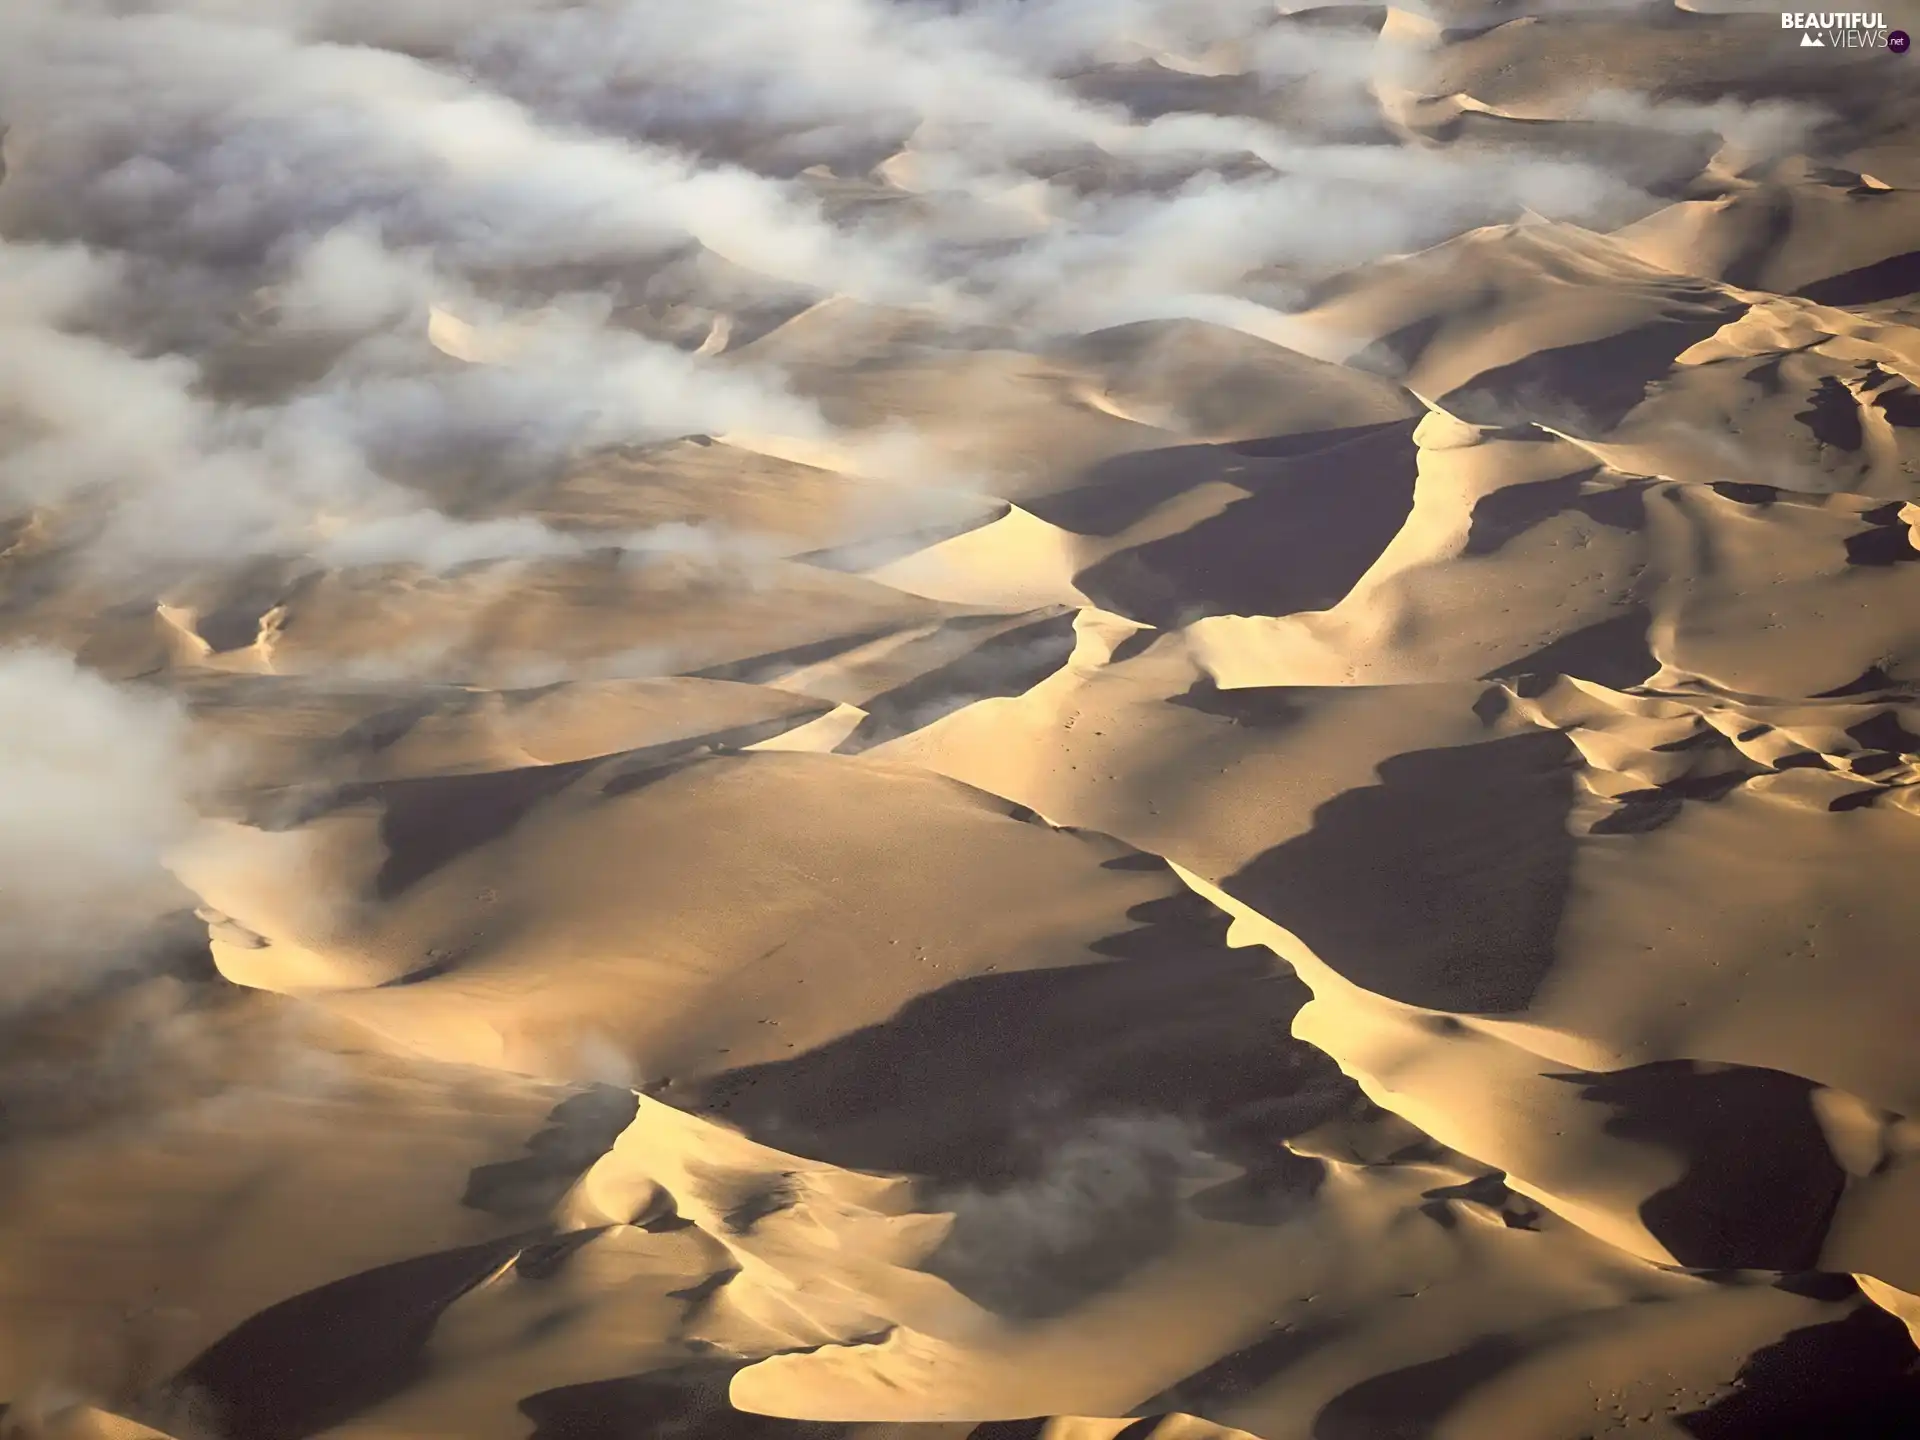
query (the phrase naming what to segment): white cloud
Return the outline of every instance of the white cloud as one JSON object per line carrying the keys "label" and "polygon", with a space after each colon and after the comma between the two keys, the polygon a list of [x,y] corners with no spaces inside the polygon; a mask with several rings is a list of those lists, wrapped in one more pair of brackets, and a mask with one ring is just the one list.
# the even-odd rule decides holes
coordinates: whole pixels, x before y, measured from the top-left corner
{"label": "white cloud", "polygon": [[191,901],[161,867],[161,854],[187,834],[197,818],[192,798],[205,773],[191,746],[186,718],[175,704],[160,696],[113,685],[58,654],[32,649],[0,650],[0,899],[0,1007],[10,1007],[80,986],[139,958],[139,946],[155,920]]}

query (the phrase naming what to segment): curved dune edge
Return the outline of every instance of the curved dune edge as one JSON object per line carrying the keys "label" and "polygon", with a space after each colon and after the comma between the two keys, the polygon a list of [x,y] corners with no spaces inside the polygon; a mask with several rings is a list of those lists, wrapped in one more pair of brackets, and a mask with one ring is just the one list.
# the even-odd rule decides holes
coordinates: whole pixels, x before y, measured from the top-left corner
{"label": "curved dune edge", "polygon": [[1073,585],[1071,577],[1080,566],[1074,537],[1013,505],[1007,515],[989,525],[869,572],[870,577],[892,587],[933,599],[1014,609],[1030,609],[1053,604],[1080,606],[1089,602]]}

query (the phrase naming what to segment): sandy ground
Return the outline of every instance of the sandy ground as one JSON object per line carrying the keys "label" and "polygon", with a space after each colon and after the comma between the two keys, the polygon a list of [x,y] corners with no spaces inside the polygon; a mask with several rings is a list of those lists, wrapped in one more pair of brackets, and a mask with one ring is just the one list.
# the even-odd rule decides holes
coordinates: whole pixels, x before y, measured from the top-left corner
{"label": "sandy ground", "polygon": [[0,1435],[26,1440],[1587,1440],[1920,1435],[1920,905],[1920,60],[1738,3],[1279,7],[1261,0],[990,4],[713,0],[712,5],[21,0],[0,26]]}

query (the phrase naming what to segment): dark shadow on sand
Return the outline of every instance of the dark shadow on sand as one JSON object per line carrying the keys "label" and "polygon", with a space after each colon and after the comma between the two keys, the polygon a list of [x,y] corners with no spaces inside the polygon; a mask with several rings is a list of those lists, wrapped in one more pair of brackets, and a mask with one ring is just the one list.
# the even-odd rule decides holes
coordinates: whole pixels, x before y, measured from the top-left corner
{"label": "dark shadow on sand", "polygon": [[777,736],[831,709],[824,704],[767,720],[574,761],[531,765],[509,770],[373,782],[342,787],[326,796],[318,812],[369,800],[381,805],[380,837],[388,855],[375,879],[378,898],[391,899],[465,854],[509,833],[533,811],[596,769],[604,769],[609,777],[601,792],[607,799],[637,788],[646,780],[715,752],[738,749]]}
{"label": "dark shadow on sand", "polygon": [[1553,964],[1553,943],[1571,876],[1574,842],[1568,830],[1578,752],[1559,732],[1539,731],[1479,743],[1396,756],[1378,766],[1379,783],[1339,795],[1318,808],[1309,832],[1267,852],[1221,883],[1229,894],[1295,933],[1339,974],[1365,989],[1408,1004],[1463,1013],[1502,1014],[1525,1009]]}
{"label": "dark shadow on sand", "polygon": [[1801,286],[1797,294],[1817,304],[1838,307],[1864,305],[1920,293],[1920,250],[1914,250]]}
{"label": "dark shadow on sand", "polygon": [[171,1400],[209,1421],[222,1440],[300,1440],[339,1424],[405,1389],[425,1372],[424,1349],[440,1314],[539,1235],[533,1233],[417,1257],[357,1274],[288,1299],[249,1318],[194,1359],[165,1387],[161,1408]]}
{"label": "dark shadow on sand", "polygon": [[1760,1068],[1677,1060],[1603,1074],[1560,1074],[1550,1077],[1581,1086],[1581,1099],[1613,1107],[1617,1113],[1606,1122],[1607,1133],[1656,1146],[1684,1158],[1686,1170],[1679,1180],[1641,1204],[1641,1217],[1648,1229],[1686,1267],[1709,1269],[1757,1269],[1797,1272],[1814,1268],[1845,1179],[1812,1108],[1813,1082],[1791,1074]]}
{"label": "dark shadow on sand", "polygon": [[1610,528],[1636,533],[1645,526],[1644,494],[1650,482],[1626,479],[1604,489],[1587,490],[1586,485],[1602,473],[1597,465],[1586,471],[1552,479],[1504,487],[1482,497],[1472,508],[1469,532],[1463,554],[1470,557],[1494,554],[1508,542],[1564,512],[1574,511]]}
{"label": "dark shadow on sand", "polygon": [[557,1388],[521,1399],[519,1410],[534,1423],[528,1440],[697,1440],[839,1440],[855,1428],[849,1424],[781,1419],[734,1410],[729,1401],[728,1384],[745,1362],[717,1361],[692,1363],[648,1373]]}
{"label": "dark shadow on sand", "polygon": [[1330,447],[1291,457],[1256,473],[1227,477],[1255,493],[1178,533],[1116,553],[1075,575],[1075,586],[1101,607],[1158,626],[1177,625],[1203,614],[1281,615],[1330,608],[1346,595],[1403,527],[1413,506],[1418,452],[1411,439],[1412,422],[1393,422]]}
{"label": "dark shadow on sand", "polygon": [[[1076,645],[1075,614],[1069,611],[1051,615],[995,634],[951,663],[939,666],[861,704],[868,715],[837,749],[840,754],[854,754],[916,730],[980,699],[1019,695],[1063,667]],[[996,624],[1001,617],[985,617]]]}
{"label": "dark shadow on sand", "polygon": [[1343,1340],[1352,1332],[1353,1324],[1335,1321],[1302,1331],[1290,1326],[1277,1327],[1271,1335],[1229,1353],[1139,1405],[1133,1413],[1147,1417],[1181,1413],[1207,1418],[1246,1398],[1280,1373],[1309,1360],[1319,1351]]}
{"label": "dark shadow on sand", "polygon": [[1860,450],[1864,442],[1864,431],[1858,404],[1852,392],[1835,377],[1822,376],[1812,396],[1807,410],[1798,413],[1792,418],[1806,425],[1818,442],[1850,453]]}
{"label": "dark shadow on sand", "polygon": [[1170,698],[1167,703],[1228,721],[1234,725],[1254,729],[1285,729],[1310,715],[1313,708],[1302,699],[1314,693],[1306,687],[1256,687],[1222,690],[1210,677],[1203,677],[1179,695]]}
{"label": "dark shadow on sand", "polygon": [[527,1155],[513,1160],[480,1166],[471,1171],[461,1204],[504,1218],[534,1222],[544,1217],[586,1169],[607,1152],[637,1114],[637,1099],[631,1090],[597,1083],[557,1104],[547,1117],[548,1125],[526,1142]]}
{"label": "dark shadow on sand", "polygon": [[1460,1352],[1370,1378],[1333,1398],[1316,1417],[1312,1432],[1313,1440],[1425,1440],[1449,1411],[1474,1390],[1527,1356],[1527,1348],[1511,1337],[1496,1335],[1479,1339]]}
{"label": "dark shadow on sand", "polygon": [[713,1078],[672,1102],[734,1124],[758,1140],[842,1166],[920,1176],[931,1209],[953,1209],[962,1219],[927,1266],[997,1313],[1029,1318],[1061,1312],[1131,1271],[1170,1243],[1180,1204],[1177,1185],[1201,1152],[1246,1168],[1246,1177],[1196,1202],[1222,1222],[1280,1224],[1318,1184],[1324,1167],[1286,1152],[1281,1142],[1351,1108],[1358,1091],[1326,1056],[1290,1036],[1291,1020],[1310,992],[1261,953],[1224,947],[1226,919],[1197,897],[1183,893],[1134,908],[1138,927],[1094,944],[1107,963],[969,978],[912,1001],[891,1018],[793,1059],[739,1069]]}
{"label": "dark shadow on sand", "polygon": [[1440,398],[1443,409],[1471,424],[1500,426],[1534,422],[1582,439],[1601,439],[1644,399],[1648,385],[1668,372],[1676,356],[1717,332],[1739,312],[1723,304],[1700,318],[1662,318],[1602,339],[1544,350],[1481,374]]}
{"label": "dark shadow on sand", "polygon": [[1651,651],[1648,636],[1652,616],[1644,607],[1636,605],[1616,616],[1575,630],[1520,658],[1498,666],[1480,678],[1491,680],[1574,676],[1622,691],[1647,682],[1662,667]]}
{"label": "dark shadow on sand", "polygon": [[1283,484],[1292,474],[1291,463],[1317,460],[1336,452],[1411,434],[1412,420],[1393,421],[1221,444],[1178,445],[1118,455],[1092,465],[1069,487],[1021,501],[1022,506],[1041,520],[1079,535],[1107,538],[1117,536],[1171,500],[1211,481],[1223,480],[1252,489],[1271,477]]}
{"label": "dark shadow on sand", "polygon": [[1920,1434],[1920,1365],[1916,1364],[1914,1345],[1903,1323],[1883,1310],[1865,1303],[1845,1319],[1795,1330],[1753,1354],[1741,1368],[1731,1393],[1698,1411],[1676,1418],[1679,1428],[1700,1440],[1902,1440]]}
{"label": "dark shadow on sand", "polygon": [[1030,1161],[1025,1136],[1090,1117],[1124,1113],[1190,1116],[1206,1124],[1249,1106],[1324,1085],[1347,1086],[1329,1058],[1290,1036],[1292,1018],[1311,993],[1262,952],[1225,947],[1227,920],[1195,895],[1178,895],[1134,907],[1138,927],[1093,945],[1107,963],[971,977],[914,999],[890,1018],[791,1059],[736,1069],[707,1080],[673,1102],[718,1117],[767,1143],[850,1168],[916,1174],[940,1184],[998,1185],[1022,1179]]}
{"label": "dark shadow on sand", "polygon": [[380,835],[388,855],[374,882],[378,898],[391,899],[459,857],[509,832],[542,802],[554,797],[602,760],[597,758],[486,773],[391,781],[347,788],[338,798],[343,803],[372,798],[383,804]]}
{"label": "dark shadow on sand", "polygon": [[1865,513],[1861,518],[1873,527],[1848,537],[1844,543],[1848,563],[1855,566],[1880,567],[1920,561],[1920,548],[1915,545],[1910,528],[1900,517],[1901,504],[1890,504]]}

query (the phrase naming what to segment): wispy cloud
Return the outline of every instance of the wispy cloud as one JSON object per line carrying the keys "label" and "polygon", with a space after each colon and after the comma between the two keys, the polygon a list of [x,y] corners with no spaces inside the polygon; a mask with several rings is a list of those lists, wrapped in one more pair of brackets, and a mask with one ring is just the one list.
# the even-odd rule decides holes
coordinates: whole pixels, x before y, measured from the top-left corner
{"label": "wispy cloud", "polygon": [[195,755],[183,711],[165,698],[112,685],[55,652],[0,649],[0,894],[0,1009],[40,1000],[84,986],[143,957],[140,948],[159,918],[191,902],[160,864],[163,853],[187,834],[196,819],[194,800],[206,759]]}

